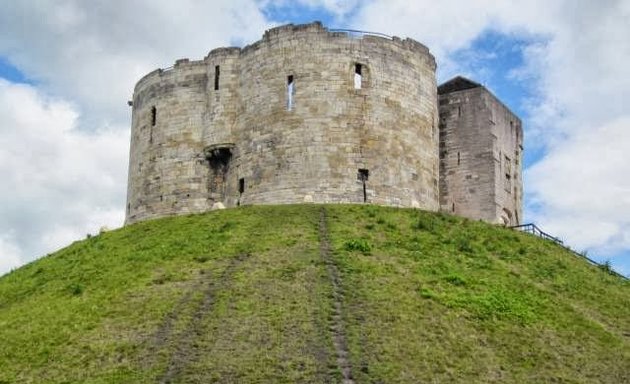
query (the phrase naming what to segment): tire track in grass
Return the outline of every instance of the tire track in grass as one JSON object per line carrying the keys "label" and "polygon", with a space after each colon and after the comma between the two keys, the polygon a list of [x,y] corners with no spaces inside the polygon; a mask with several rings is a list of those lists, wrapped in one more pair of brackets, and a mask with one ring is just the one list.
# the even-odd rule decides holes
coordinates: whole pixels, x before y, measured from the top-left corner
{"label": "tire track in grass", "polygon": [[332,317],[328,328],[332,338],[337,358],[337,365],[342,374],[344,384],[355,384],[352,373],[352,367],[349,358],[349,351],[343,321],[343,295],[338,268],[334,263],[331,256],[331,248],[327,226],[327,222],[326,209],[322,207],[320,213],[319,227],[320,249],[320,257],[325,263],[329,280],[332,286],[333,300]]}
{"label": "tire track in grass", "polygon": [[[201,352],[195,342],[201,336],[203,329],[203,318],[213,310],[217,293],[228,286],[236,269],[248,258],[249,254],[243,253],[232,259],[218,279],[213,279],[211,274],[203,281],[193,286],[193,290],[205,286],[202,299],[195,309],[186,327],[177,337],[175,348],[169,359],[166,369],[157,381],[161,384],[168,384],[174,382],[181,374],[186,367],[197,360]],[[162,337],[157,342],[164,346],[171,337],[173,325],[179,316],[174,310],[182,309],[191,301],[192,290],[185,294],[172,312],[167,315],[163,324],[158,330],[155,338]]]}

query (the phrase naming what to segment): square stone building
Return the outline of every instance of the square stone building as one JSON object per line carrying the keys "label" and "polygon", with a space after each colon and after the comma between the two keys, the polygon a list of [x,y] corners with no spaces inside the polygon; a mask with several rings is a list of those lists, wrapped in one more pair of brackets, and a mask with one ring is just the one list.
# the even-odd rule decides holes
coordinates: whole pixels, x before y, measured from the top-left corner
{"label": "square stone building", "polygon": [[522,199],[523,193],[521,169],[523,146],[523,133],[520,119],[489,91],[481,85],[462,77],[456,77],[438,87],[439,111],[440,207],[442,211],[470,218],[506,225],[519,225],[522,219]]}

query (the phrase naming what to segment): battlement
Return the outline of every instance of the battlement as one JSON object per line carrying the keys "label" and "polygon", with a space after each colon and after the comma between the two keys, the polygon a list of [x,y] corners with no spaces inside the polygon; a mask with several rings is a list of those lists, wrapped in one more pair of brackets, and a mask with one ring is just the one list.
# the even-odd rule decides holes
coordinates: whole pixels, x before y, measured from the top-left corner
{"label": "battlement", "polygon": [[187,58],[176,60],[174,66],[155,70],[146,75],[137,82],[136,88],[156,77],[180,68],[188,68],[195,65],[202,66],[213,59],[237,56],[258,50],[263,45],[289,37],[293,40],[302,38],[311,39],[317,34],[333,39],[359,39],[372,44],[392,44],[427,57],[432,64],[435,71],[436,67],[435,60],[428,47],[423,44],[411,38],[402,39],[396,36],[390,36],[382,33],[348,29],[328,29],[318,21],[306,24],[288,24],[269,29],[263,34],[262,39],[257,41],[242,48],[238,47],[220,47],[211,50],[203,60],[191,61]]}

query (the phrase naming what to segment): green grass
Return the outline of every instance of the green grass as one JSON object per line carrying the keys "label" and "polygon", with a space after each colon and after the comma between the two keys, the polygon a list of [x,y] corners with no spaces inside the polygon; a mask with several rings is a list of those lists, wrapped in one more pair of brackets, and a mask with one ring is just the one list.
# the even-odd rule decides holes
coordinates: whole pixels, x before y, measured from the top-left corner
{"label": "green grass", "polygon": [[[140,223],[83,240],[0,278],[0,383],[154,383],[166,378],[183,383],[311,383],[342,382],[330,325],[336,296],[320,250],[319,222],[322,205],[247,207]],[[507,229],[455,217],[412,210],[356,205],[325,206],[332,261],[339,274],[344,327],[353,377],[357,383],[489,383],[630,383],[630,283],[588,264],[553,243]]]}

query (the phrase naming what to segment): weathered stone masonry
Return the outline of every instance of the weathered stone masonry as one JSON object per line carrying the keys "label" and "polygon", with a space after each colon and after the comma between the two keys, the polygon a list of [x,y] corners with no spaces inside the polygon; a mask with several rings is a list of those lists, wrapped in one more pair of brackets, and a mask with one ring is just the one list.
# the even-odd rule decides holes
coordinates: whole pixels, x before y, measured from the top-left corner
{"label": "weathered stone masonry", "polygon": [[440,119],[440,207],[443,211],[470,218],[508,225],[520,224],[522,217],[522,181],[521,170],[523,143],[521,120],[515,115],[484,87],[467,79],[457,77],[438,87]]}
{"label": "weathered stone masonry", "polygon": [[173,68],[151,72],[139,81],[134,91],[126,223],[168,215],[207,211],[216,205],[230,206],[253,204],[364,202],[437,211],[445,200],[439,194],[440,185],[449,182],[440,178],[437,84],[435,78],[435,60],[425,46],[411,39],[329,31],[318,23],[303,25],[288,25],[268,30],[261,40],[244,48],[218,48],[199,61],[178,60]]}

